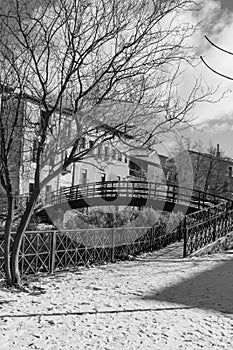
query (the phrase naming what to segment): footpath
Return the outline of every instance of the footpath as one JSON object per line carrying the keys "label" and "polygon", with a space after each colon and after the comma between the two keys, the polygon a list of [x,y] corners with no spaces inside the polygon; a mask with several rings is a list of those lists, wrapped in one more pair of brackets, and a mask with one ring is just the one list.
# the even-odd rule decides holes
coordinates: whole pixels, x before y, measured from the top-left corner
{"label": "footpath", "polygon": [[22,292],[6,289],[0,281],[0,350],[43,349],[55,350],[62,349],[115,350],[119,349],[172,350],[180,349],[189,350],[204,349],[231,350],[233,338],[233,251],[195,258],[182,259],[182,247],[179,242],[157,252],[141,255],[135,260],[87,268],[80,268],[73,271],[31,278],[29,288]]}

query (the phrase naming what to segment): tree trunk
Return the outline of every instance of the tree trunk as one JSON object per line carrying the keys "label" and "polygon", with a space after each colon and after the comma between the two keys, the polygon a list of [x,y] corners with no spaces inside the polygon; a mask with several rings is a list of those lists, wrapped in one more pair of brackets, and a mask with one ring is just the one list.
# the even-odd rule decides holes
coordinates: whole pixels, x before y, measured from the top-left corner
{"label": "tree trunk", "polygon": [[9,196],[8,194],[8,210],[4,231],[4,257],[5,271],[5,275],[7,283],[10,287],[12,284],[12,280],[10,264],[10,256],[11,252],[10,251],[11,235],[11,231],[14,213],[13,215],[13,197],[11,193]]}
{"label": "tree trunk", "polygon": [[21,278],[19,268],[19,255],[22,239],[31,218],[35,204],[37,200],[39,194],[39,190],[34,190],[28,203],[25,211],[22,217],[18,228],[16,234],[13,245],[11,257],[11,268],[12,284],[16,286],[20,286],[21,284]]}

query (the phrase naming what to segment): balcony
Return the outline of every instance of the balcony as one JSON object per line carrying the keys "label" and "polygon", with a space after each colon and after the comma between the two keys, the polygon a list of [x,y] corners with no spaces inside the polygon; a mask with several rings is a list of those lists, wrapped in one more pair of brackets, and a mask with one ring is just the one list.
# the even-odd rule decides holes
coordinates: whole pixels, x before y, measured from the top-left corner
{"label": "balcony", "polygon": [[147,173],[144,171],[143,170],[129,169],[129,175],[140,181],[146,181],[147,179]]}

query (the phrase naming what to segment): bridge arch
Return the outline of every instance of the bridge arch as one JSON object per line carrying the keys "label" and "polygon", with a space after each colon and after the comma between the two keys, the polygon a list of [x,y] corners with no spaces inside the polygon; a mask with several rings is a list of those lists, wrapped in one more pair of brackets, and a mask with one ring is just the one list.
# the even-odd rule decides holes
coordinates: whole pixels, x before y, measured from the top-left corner
{"label": "bridge arch", "polygon": [[36,212],[39,216],[43,216],[46,212],[50,215],[54,212],[64,212],[68,210],[92,207],[111,206],[151,207],[156,210],[161,210],[170,212],[175,211],[179,211],[188,214],[211,206],[226,201],[224,198],[204,192],[175,185],[142,181],[108,181],[104,182],[97,182],[84,185],[77,185],[64,188],[61,190],[50,193],[49,197],[45,198],[43,206],[37,208]]}

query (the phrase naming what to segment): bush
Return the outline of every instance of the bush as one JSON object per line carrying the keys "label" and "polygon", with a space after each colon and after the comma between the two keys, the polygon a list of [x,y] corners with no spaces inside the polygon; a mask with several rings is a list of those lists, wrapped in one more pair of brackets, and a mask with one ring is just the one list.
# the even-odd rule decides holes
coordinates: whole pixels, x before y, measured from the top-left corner
{"label": "bush", "polygon": [[157,211],[151,208],[145,208],[141,210],[137,208],[127,208],[122,211],[117,211],[111,207],[106,209],[94,208],[90,209],[86,214],[81,212],[74,211],[70,211],[65,214],[64,228],[72,230],[73,229],[98,228],[128,227],[151,227],[155,224],[159,224],[166,227],[168,232],[172,232],[178,225],[183,215],[180,213],[170,213]]}
{"label": "bush", "polygon": [[134,216],[127,226],[130,227],[150,227],[159,222],[159,219],[161,215],[161,213],[151,208],[145,208],[142,210],[137,209],[137,210],[134,214]]}

